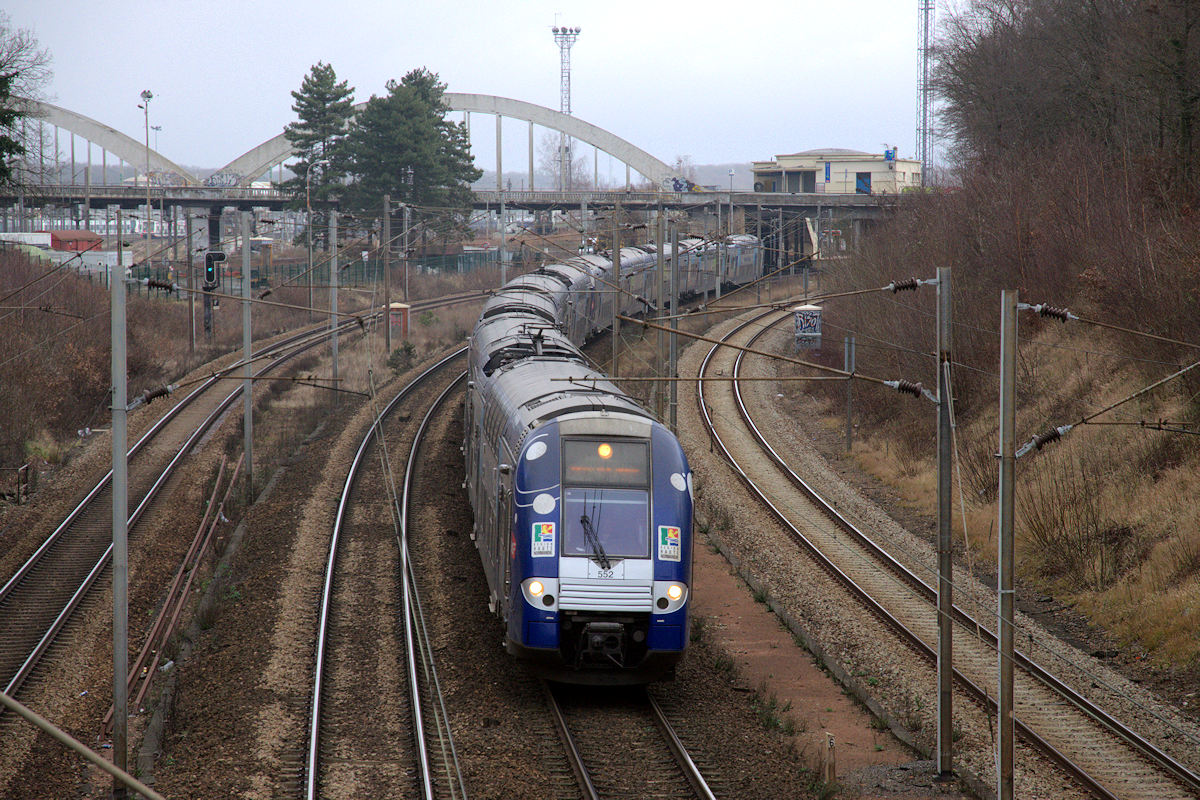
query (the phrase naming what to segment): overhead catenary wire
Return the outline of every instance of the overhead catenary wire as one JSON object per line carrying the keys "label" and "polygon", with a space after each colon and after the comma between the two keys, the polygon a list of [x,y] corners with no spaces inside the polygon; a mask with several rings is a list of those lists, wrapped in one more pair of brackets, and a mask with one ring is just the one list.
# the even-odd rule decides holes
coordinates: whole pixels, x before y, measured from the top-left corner
{"label": "overhead catenary wire", "polygon": [[[1123,698],[1145,713],[1166,725],[1189,741],[1200,744],[1200,738],[1194,733],[1181,727],[1178,722],[1168,719],[1158,710],[1140,698],[1130,696],[1128,689],[1118,685],[1111,679],[1100,674],[1086,658],[1074,659],[1060,653],[1053,640],[1049,644],[1042,642],[1043,633],[1039,628],[1036,632],[1026,620],[1019,620],[1015,627],[1017,631],[1027,636],[1032,650],[1035,632],[1044,652],[1049,653],[1057,662],[1075,670],[1096,686]],[[892,545],[897,551],[905,554],[916,571],[936,578],[936,568],[928,562],[930,554],[921,548],[921,543],[908,544],[906,540],[891,538]],[[994,597],[988,596],[986,586],[973,579],[969,584],[959,579],[952,581],[955,592],[963,592],[973,599],[976,608],[984,607],[995,613]],[[727,416],[706,403],[709,413],[731,425],[742,425],[741,418]],[[977,619],[974,639],[995,652],[995,646],[982,638],[982,632],[988,628]],[[775,492],[764,490],[776,505],[796,511],[796,507]],[[870,560],[864,553],[846,549],[845,553],[865,564]],[[965,509],[960,471],[959,477],[960,503],[964,516],[963,524],[964,536],[966,531]],[[737,472],[741,470],[721,452],[716,450],[717,457]],[[886,577],[902,585],[900,579],[888,572]],[[707,380],[697,376],[690,380]]]}
{"label": "overhead catenary wire", "polygon": [[[810,296],[786,302],[780,302],[728,308],[711,308],[711,303],[696,310],[682,314],[658,316],[655,320],[666,320],[720,313],[738,312],[763,308],[774,308],[782,311],[798,302],[820,303],[831,299],[883,292],[896,292],[916,289],[921,285],[936,285],[937,279],[912,279],[898,282],[894,281],[885,286],[844,291]],[[801,259],[756,280],[764,280],[806,259]],[[740,287],[713,302],[723,302],[746,287]],[[752,286],[756,281],[744,286]]]}
{"label": "overhead catenary wire", "polygon": [[[705,336],[676,329],[677,334],[685,337],[755,354],[780,361],[810,368],[848,378],[882,385],[916,397],[923,397],[937,403],[936,397],[919,382],[904,380],[888,380],[856,372],[851,372],[808,361],[788,357],[756,349],[735,345]],[[618,319],[650,328],[667,331],[672,329],[644,320],[618,315]]]}
{"label": "overhead catenary wire", "polygon": [[1034,304],[1017,302],[1017,310],[1023,310],[1032,311],[1045,318],[1055,319],[1063,322],[1074,321],[1166,343],[1192,348],[1200,348],[1200,343],[1188,342],[1097,320],[1080,317],[1066,308],[1052,306],[1042,303]]}
{"label": "overhead catenary wire", "polygon": [[1200,360],[1147,386],[1096,411],[1082,417],[1076,422],[1051,428],[1043,433],[1035,435],[1025,444],[1016,451],[1015,457],[1020,458],[1035,449],[1040,450],[1047,444],[1057,441],[1072,430],[1079,426],[1090,423],[1097,417],[1145,394],[1164,384],[1176,379],[1200,366]]}

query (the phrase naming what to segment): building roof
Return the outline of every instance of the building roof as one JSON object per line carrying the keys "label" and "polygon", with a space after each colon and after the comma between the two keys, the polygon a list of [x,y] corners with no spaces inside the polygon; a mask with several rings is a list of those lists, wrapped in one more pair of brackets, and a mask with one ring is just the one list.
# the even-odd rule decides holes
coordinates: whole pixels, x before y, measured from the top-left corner
{"label": "building roof", "polygon": [[62,241],[86,240],[90,241],[102,238],[100,234],[92,232],[88,230],[74,229],[76,230],[56,230],[50,232],[52,236]]}
{"label": "building roof", "polygon": [[878,155],[862,151],[843,148],[823,148],[821,149],[814,149],[788,154],[781,154],[776,156],[776,158],[785,157],[795,157],[802,156],[809,157],[832,156],[863,156]]}

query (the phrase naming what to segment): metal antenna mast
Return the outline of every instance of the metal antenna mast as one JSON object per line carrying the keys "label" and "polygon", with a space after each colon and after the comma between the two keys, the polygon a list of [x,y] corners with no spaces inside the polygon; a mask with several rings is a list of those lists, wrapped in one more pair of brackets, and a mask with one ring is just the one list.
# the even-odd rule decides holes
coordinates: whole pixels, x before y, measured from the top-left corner
{"label": "metal antenna mast", "polygon": [[929,79],[929,67],[932,33],[936,9],[936,0],[917,0],[919,15],[919,26],[920,48],[916,124],[916,139],[917,155],[921,163],[921,186],[928,186],[932,144],[932,111],[930,105],[931,89]]}
{"label": "metal antenna mast", "polygon": [[[565,114],[571,114],[570,55],[570,51],[581,31],[580,27],[556,26],[552,28],[555,40],[560,50],[560,111]],[[570,182],[572,161],[569,141],[565,133],[560,131],[559,156],[560,160],[559,191],[567,191],[571,189]]]}

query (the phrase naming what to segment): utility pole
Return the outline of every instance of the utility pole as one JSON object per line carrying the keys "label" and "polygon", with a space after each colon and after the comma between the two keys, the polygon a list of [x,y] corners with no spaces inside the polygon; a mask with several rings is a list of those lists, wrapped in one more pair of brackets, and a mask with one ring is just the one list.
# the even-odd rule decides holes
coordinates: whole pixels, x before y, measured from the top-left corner
{"label": "utility pole", "polygon": [[409,294],[409,259],[410,237],[410,206],[406,203],[404,207],[404,303],[410,303]]}
{"label": "utility pole", "polygon": [[[127,532],[128,514],[126,309],[126,293],[121,243],[118,237],[117,262],[115,271],[110,274],[111,308],[112,453],[113,465],[112,526],[113,548],[113,672],[114,705],[113,726],[113,762],[120,770],[127,770],[128,730],[128,562]],[[114,778],[113,798],[123,800],[126,796],[126,788],[120,780]],[[117,224],[120,231],[121,212],[117,209]]]}
{"label": "utility pole", "polygon": [[[853,380],[846,380],[846,422],[845,427],[846,453],[852,452],[852,394]],[[844,340],[844,370],[852,376],[856,369],[855,337],[847,336]]]}
{"label": "utility pole", "polygon": [[952,707],[953,673],[952,637],[953,631],[953,589],[951,481],[951,402],[950,370],[952,344],[950,268],[940,267],[938,271],[937,301],[938,385],[938,432],[937,436],[938,458],[937,482],[938,490],[938,653],[937,658],[938,680],[938,781],[953,780],[953,722]]}
{"label": "utility pole", "polygon": [[337,213],[336,209],[330,209],[329,218],[330,274],[330,315],[331,347],[332,359],[333,405],[338,405],[338,314],[338,296],[337,292],[338,276],[338,264]]}
{"label": "utility pole", "polygon": [[676,332],[678,328],[678,284],[677,280],[678,258],[678,224],[672,221],[670,226],[671,236],[671,269],[670,273],[671,317],[671,333],[669,339],[669,363],[668,376],[674,379],[670,381],[669,417],[670,427],[673,432],[677,431],[678,393],[677,389],[678,369],[678,338]]}
{"label": "utility pole", "polygon": [[[721,244],[722,218],[722,205],[719,199],[714,200],[716,208],[716,239],[718,244],[715,262],[717,275],[714,299],[715,300],[720,298],[720,285],[721,257],[722,249]],[[706,289],[705,296],[705,305],[708,301],[708,295]]]}
{"label": "utility pole", "polygon": [[[760,247],[756,248],[754,257],[756,262],[753,274],[755,278],[760,278],[766,269],[759,269],[760,257],[765,265],[765,258],[763,254],[765,239],[763,228],[762,213],[762,205],[758,204],[756,208],[756,231],[759,238]],[[761,304],[761,300],[762,280],[755,280],[756,298],[756,304]]]}
{"label": "utility pole", "polygon": [[505,220],[505,203],[503,189],[500,193],[499,222],[499,232],[500,238],[499,242],[498,259],[500,264],[501,274],[500,286],[502,286],[507,283],[507,266],[505,258],[506,225]]}
{"label": "utility pole", "polygon": [[613,281],[616,288],[612,289],[613,302],[612,307],[612,353],[610,377],[615,378],[619,375],[619,355],[620,321],[619,315],[621,275],[620,236],[619,218],[620,206],[618,203],[614,216],[613,229],[612,262],[613,266]]}
{"label": "utility pole", "polygon": [[187,273],[186,284],[188,291],[189,315],[189,353],[195,353],[196,344],[195,304],[194,285],[193,256],[192,246],[193,238],[192,216],[189,210],[185,208],[185,235],[186,239],[185,250],[185,260]]}
{"label": "utility pole", "polygon": [[999,672],[998,713],[997,800],[1014,800],[1014,699],[1013,676],[1014,634],[1014,521],[1015,401],[1018,291],[1004,290],[1001,297],[1001,343],[999,437],[1000,468],[998,490],[998,547],[998,668]]}
{"label": "utility pole", "polygon": [[390,195],[385,194],[383,198],[383,207],[382,230],[383,248],[382,255],[384,286],[385,356],[390,356],[392,349],[390,287],[391,235],[390,214]]}
{"label": "utility pole", "polygon": [[[663,315],[666,304],[665,245],[665,223],[662,204],[658,205],[656,233],[657,257],[656,305],[659,315]],[[657,338],[656,347],[658,370],[659,376],[664,376],[666,372],[665,336],[663,331],[659,328],[656,332]],[[654,389],[656,393],[656,415],[660,420],[664,417],[665,407],[664,401],[666,394],[663,387],[655,385]]]}
{"label": "utility pole", "polygon": [[250,249],[251,227],[251,211],[242,211],[241,216],[242,250],[242,287],[243,355],[244,364],[243,375],[244,450],[246,473],[246,491],[245,495],[247,504],[252,501],[253,485],[253,408],[252,362],[251,296],[251,254]]}
{"label": "utility pole", "polygon": [[151,252],[150,231],[152,215],[150,180],[150,157],[148,111],[149,101],[154,97],[149,90],[143,90],[140,95],[143,101],[140,107],[144,110],[145,132],[146,172],[146,198],[145,259],[147,266],[150,266],[151,258]]}

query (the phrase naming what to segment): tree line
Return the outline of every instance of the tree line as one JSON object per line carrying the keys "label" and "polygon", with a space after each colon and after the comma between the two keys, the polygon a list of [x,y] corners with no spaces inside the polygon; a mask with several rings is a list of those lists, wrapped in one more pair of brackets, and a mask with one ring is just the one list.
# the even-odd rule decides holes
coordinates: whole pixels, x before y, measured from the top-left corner
{"label": "tree line", "polygon": [[384,95],[374,95],[355,113],[353,101],[354,88],[339,80],[332,66],[319,61],[303,79],[300,88],[292,92],[297,120],[286,125],[284,133],[296,152],[296,160],[288,165],[295,176],[279,186],[296,194],[296,205],[336,202],[342,210],[378,214],[385,194],[393,201],[429,210],[426,227],[443,239],[462,229],[470,210],[471,184],[483,174],[473,163],[467,127],[446,119],[445,86],[437,74],[423,67],[408,72],[399,81],[388,80]]}
{"label": "tree line", "polygon": [[941,127],[961,165],[981,167],[1021,150],[1048,151],[1057,144],[1074,139],[1096,147],[1102,155],[1123,163],[1137,162],[1147,168],[1159,189],[1194,196],[1200,188],[1200,176],[1195,165],[1200,108],[1200,5],[1193,0],[972,0],[944,21],[935,47],[935,86],[944,104],[939,113]]}

